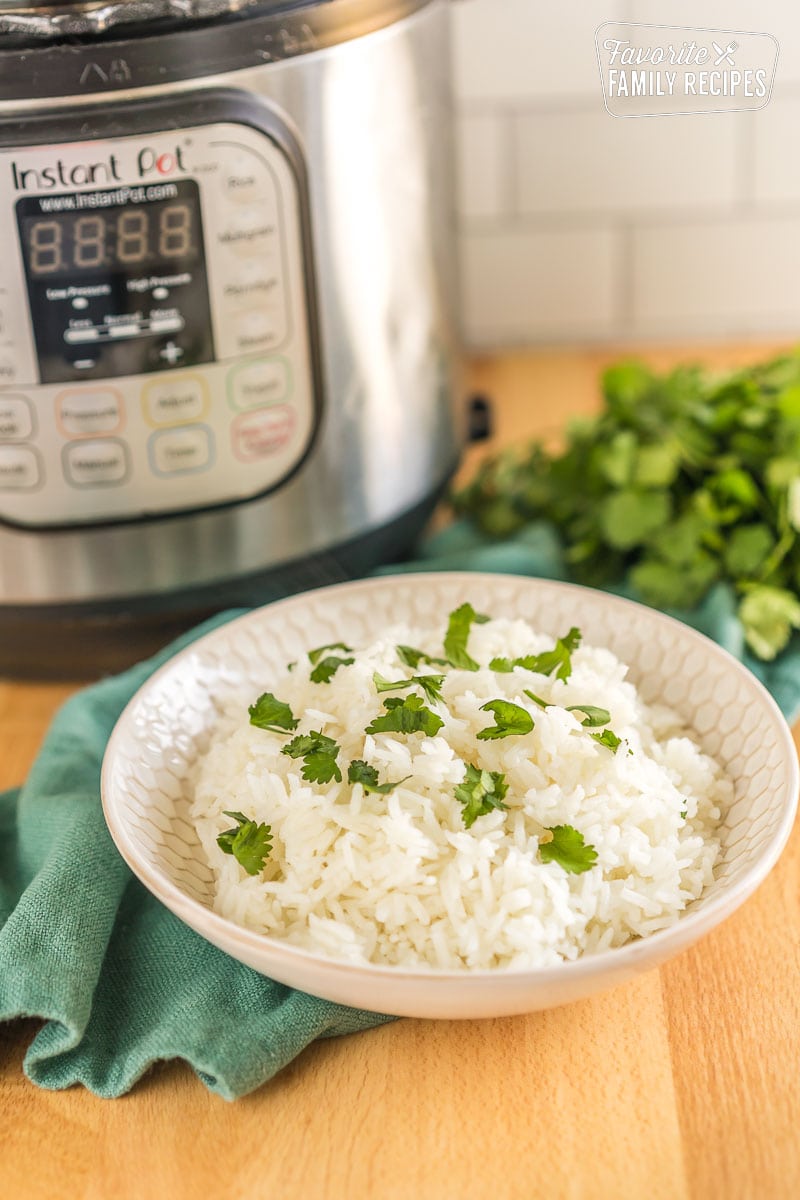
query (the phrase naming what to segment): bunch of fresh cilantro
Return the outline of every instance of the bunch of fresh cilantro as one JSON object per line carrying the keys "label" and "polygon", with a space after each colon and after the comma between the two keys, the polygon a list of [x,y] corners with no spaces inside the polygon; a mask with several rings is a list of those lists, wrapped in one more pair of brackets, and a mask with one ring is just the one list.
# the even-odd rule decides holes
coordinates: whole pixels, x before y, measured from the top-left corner
{"label": "bunch of fresh cilantro", "polygon": [[487,534],[505,538],[530,521],[548,518],[561,533],[571,571],[578,581],[599,587],[627,577],[644,601],[661,608],[693,609],[715,583],[725,581],[735,589],[747,643],[760,659],[773,659],[800,625],[800,352],[720,378],[693,367],[682,367],[661,377],[635,361],[612,366],[603,376],[603,409],[597,417],[575,421],[568,427],[564,451],[551,455],[538,442],[523,454],[507,453],[486,462],[469,485],[453,498],[456,511],[470,515]]}

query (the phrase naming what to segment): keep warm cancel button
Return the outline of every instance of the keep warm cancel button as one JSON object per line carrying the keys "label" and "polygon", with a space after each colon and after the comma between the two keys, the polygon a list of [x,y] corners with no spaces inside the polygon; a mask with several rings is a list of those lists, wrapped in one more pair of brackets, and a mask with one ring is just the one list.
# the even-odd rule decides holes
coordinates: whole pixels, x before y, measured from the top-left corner
{"label": "keep warm cancel button", "polygon": [[234,420],[231,429],[233,452],[241,462],[252,462],[275,454],[284,449],[289,442],[295,427],[295,412],[288,405],[276,405],[241,415]]}

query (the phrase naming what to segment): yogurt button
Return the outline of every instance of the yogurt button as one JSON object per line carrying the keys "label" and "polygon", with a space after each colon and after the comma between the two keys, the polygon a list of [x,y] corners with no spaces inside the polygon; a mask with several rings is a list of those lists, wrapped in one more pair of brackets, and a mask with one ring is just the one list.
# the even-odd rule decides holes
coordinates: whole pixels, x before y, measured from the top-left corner
{"label": "yogurt button", "polygon": [[289,363],[284,357],[273,357],[260,359],[236,368],[230,372],[228,380],[228,395],[231,406],[240,410],[260,407],[288,399],[290,390]]}

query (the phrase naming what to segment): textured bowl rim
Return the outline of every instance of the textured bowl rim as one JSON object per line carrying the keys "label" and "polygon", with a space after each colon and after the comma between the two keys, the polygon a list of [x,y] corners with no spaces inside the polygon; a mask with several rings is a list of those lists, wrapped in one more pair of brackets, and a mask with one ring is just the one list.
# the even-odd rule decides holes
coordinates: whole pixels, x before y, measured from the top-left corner
{"label": "textured bowl rim", "polygon": [[[440,571],[387,573],[370,579],[347,581],[298,593],[251,610],[208,632],[174,655],[145,681],[122,710],[108,741],[101,768],[101,800],[104,817],[115,847],[134,874],[166,907],[207,940],[218,946],[223,943],[324,969],[327,975],[425,982],[446,981],[469,987],[472,980],[483,983],[511,978],[534,986],[560,982],[567,977],[576,980],[652,960],[664,961],[727,919],[758,889],[777,862],[789,838],[797,812],[800,789],[800,762],[788,722],[768,690],[746,666],[716,642],[669,614],[614,594],[572,583],[498,572]],[[673,627],[680,638],[699,643],[756,691],[780,733],[779,743],[790,770],[781,803],[782,815],[778,827],[757,858],[736,883],[697,908],[681,914],[673,925],[622,945],[542,968],[501,967],[474,969],[407,968],[377,963],[354,963],[308,950],[239,925],[191,897],[146,860],[118,817],[110,799],[116,750],[143,695],[195,654],[216,643],[225,641],[236,628],[263,622],[264,614],[300,607],[311,600],[353,592],[382,589],[394,581],[463,584],[464,589],[505,579],[528,583],[532,588],[594,596],[622,612],[643,612],[656,623]]]}

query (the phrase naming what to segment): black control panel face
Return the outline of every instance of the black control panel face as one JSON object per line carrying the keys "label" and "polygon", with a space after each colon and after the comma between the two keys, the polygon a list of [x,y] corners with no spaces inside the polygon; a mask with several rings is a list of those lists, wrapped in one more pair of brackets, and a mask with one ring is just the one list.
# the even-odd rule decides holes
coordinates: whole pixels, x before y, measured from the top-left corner
{"label": "black control panel face", "polygon": [[43,383],[140,375],[175,366],[179,358],[182,368],[215,360],[199,190],[195,180],[187,179],[174,182],[22,198],[15,205],[40,376]]}

